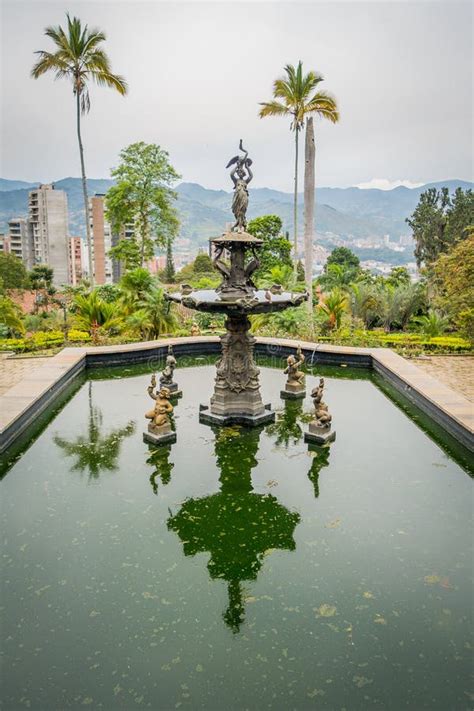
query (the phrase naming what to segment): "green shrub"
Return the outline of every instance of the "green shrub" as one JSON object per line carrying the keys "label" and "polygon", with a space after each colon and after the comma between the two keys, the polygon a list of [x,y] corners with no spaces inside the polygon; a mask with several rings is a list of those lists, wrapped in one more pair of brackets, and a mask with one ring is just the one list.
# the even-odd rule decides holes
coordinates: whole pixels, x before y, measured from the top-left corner
{"label": "green shrub", "polygon": [[47,332],[38,332],[23,338],[11,339],[4,339],[0,340],[0,350],[9,350],[18,353],[29,352],[56,347],[64,343],[64,334],[59,331],[51,331]]}
{"label": "green shrub", "polygon": [[71,329],[68,333],[68,341],[73,343],[78,342],[88,342],[92,340],[90,335],[86,332],[75,329]]}

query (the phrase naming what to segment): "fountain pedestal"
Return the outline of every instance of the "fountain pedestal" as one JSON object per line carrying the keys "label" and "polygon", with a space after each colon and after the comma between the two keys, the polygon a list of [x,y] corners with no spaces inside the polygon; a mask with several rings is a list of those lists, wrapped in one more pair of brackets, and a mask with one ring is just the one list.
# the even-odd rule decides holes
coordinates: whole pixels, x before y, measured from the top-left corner
{"label": "fountain pedestal", "polygon": [[230,314],[226,321],[226,334],[221,337],[222,355],[217,364],[214,392],[211,398],[209,407],[201,405],[200,414],[200,420],[205,423],[220,424],[236,424],[259,425],[274,421],[276,415],[262,401],[259,382],[259,370],[255,363],[253,355],[255,339],[249,332],[251,324],[246,314]]}
{"label": "fountain pedestal", "polygon": [[336,437],[336,432],[331,429],[331,426],[320,426],[315,422],[310,422],[308,431],[304,433],[304,442],[320,445],[326,444],[334,441]]}

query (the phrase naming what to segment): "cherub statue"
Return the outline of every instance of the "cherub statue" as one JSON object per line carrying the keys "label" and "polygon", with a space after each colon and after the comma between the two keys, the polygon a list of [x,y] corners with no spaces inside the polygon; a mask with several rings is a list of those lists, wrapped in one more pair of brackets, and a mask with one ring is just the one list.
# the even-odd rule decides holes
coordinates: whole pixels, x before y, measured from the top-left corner
{"label": "cherub statue", "polygon": [[155,402],[154,408],[146,413],[145,412],[145,417],[151,421],[150,425],[153,429],[158,428],[163,428],[167,426],[171,428],[170,416],[173,411],[173,405],[169,402],[170,392],[168,388],[161,386],[159,391],[155,391],[156,387],[156,377],[154,373],[151,378],[151,383],[147,389],[149,395]]}
{"label": "cherub statue", "polygon": [[312,390],[311,395],[312,400],[316,410],[318,404],[321,402],[323,394],[324,386],[324,378],[320,378],[319,385]]}
{"label": "cherub statue", "polygon": [[322,401],[324,386],[324,378],[320,378],[319,385],[312,390],[311,395],[315,409],[314,418],[314,423],[319,427],[329,428],[332,420],[332,417],[328,410],[328,406]]}
{"label": "cherub statue", "polygon": [[244,153],[243,157],[237,155],[230,160],[226,167],[235,166],[232,170],[230,176],[234,185],[234,194],[232,204],[232,211],[236,220],[231,231],[244,231],[246,228],[246,215],[248,204],[248,185],[254,176],[251,170],[252,161],[248,156],[248,152],[243,147],[241,138],[239,145],[239,149]]}
{"label": "cherub statue", "polygon": [[165,368],[164,368],[160,377],[160,385],[173,385],[173,376],[174,370],[176,366],[176,359],[173,354],[172,346],[169,344],[168,350],[168,354],[166,358]]}
{"label": "cherub statue", "polygon": [[288,375],[287,382],[289,384],[300,385],[304,385],[305,373],[299,370],[300,366],[305,362],[305,357],[301,351],[301,346],[298,346],[296,356],[292,355],[288,356],[287,361],[287,366],[283,372]]}

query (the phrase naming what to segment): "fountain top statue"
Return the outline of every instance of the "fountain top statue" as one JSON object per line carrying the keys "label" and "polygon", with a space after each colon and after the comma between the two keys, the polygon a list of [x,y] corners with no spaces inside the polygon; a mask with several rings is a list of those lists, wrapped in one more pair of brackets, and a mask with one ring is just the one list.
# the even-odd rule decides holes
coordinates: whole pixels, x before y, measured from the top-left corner
{"label": "fountain top statue", "polygon": [[194,291],[190,287],[182,288],[181,293],[174,293],[167,296],[170,300],[180,303],[189,308],[202,311],[240,314],[273,312],[301,304],[308,296],[303,292],[285,292],[281,289],[259,290],[251,277],[260,265],[258,254],[264,242],[247,232],[248,185],[253,178],[251,167],[253,163],[241,139],[239,145],[240,153],[230,159],[226,167],[231,169],[230,176],[234,186],[232,205],[235,222],[231,229],[216,237],[210,239],[214,266],[221,276],[222,281],[215,291],[209,290]]}
{"label": "fountain top statue", "polygon": [[236,221],[232,228],[232,231],[240,232],[244,232],[247,226],[246,215],[249,200],[248,185],[253,178],[253,174],[251,170],[252,160],[248,157],[248,153],[243,146],[242,139],[240,139],[239,150],[245,153],[243,157],[238,155],[234,156],[228,163],[226,167],[234,166],[230,174],[231,179],[234,185],[234,194],[232,204],[232,211]]}

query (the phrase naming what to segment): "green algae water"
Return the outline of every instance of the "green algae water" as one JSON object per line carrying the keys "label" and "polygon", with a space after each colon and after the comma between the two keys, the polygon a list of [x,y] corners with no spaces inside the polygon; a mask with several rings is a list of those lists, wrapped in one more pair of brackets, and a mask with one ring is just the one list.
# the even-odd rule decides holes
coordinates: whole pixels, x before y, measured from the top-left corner
{"label": "green algae water", "polygon": [[[472,709],[471,528],[471,484],[463,459],[455,459],[397,406],[365,375],[325,368],[326,394],[338,438],[329,448],[308,447],[302,440],[312,401],[283,403],[278,396],[283,382],[282,372],[264,366],[260,374],[264,398],[278,408],[277,422],[260,429],[214,428],[198,423],[198,403],[208,401],[214,377],[213,365],[195,365],[175,371],[184,394],[175,407],[176,444],[156,449],[142,442],[149,375],[143,367],[92,375],[12,464],[2,482],[2,692],[4,709],[326,709],[331,710]],[[307,392],[316,384],[321,368],[307,376]]]}

